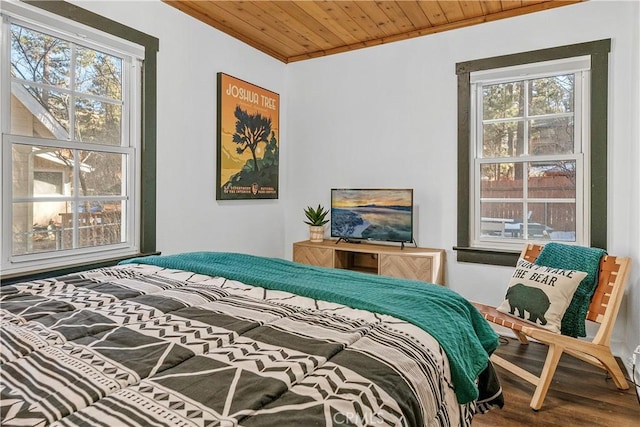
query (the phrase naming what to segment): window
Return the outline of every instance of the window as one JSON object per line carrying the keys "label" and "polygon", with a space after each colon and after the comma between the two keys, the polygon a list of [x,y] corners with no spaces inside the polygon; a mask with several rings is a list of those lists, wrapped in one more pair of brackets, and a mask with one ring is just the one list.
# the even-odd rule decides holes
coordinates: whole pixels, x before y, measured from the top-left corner
{"label": "window", "polygon": [[465,261],[512,265],[525,242],[556,241],[602,247],[606,244],[606,189],[606,117],[607,55],[610,49],[610,40],[601,41],[462,63],[457,66],[459,86],[459,169],[458,260]]}
{"label": "window", "polygon": [[[143,149],[141,136],[149,124],[155,126],[155,116],[147,123],[141,119],[146,112],[141,95],[151,81],[143,77],[142,70],[150,50],[154,60],[158,41],[149,37],[132,37],[143,42],[136,44],[26,5],[7,3],[3,8],[2,42],[3,46],[1,103],[3,107],[2,124],[2,274],[30,273],[37,269],[50,269],[138,254],[155,245],[154,239],[141,240],[141,230],[151,222],[149,208],[155,208],[154,198],[143,207],[150,197],[142,192],[142,177],[150,173],[144,169],[155,153]],[[63,3],[56,7],[68,7],[83,21],[114,28],[111,22],[81,9]],[[144,100],[154,101],[154,96]]]}

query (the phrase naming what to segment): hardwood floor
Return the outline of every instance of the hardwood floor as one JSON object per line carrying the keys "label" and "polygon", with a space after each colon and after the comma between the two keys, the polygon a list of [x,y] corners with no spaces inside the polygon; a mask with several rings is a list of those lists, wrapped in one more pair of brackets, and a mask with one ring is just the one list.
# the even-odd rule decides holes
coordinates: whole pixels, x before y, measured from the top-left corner
{"label": "hardwood floor", "polygon": [[[635,394],[634,385],[629,382],[630,390],[618,390],[613,382],[604,371],[574,358],[563,354],[549,391],[542,407],[537,413],[528,406],[534,390],[533,386],[499,367],[496,367],[502,386],[506,405],[501,409],[495,409],[485,414],[475,416],[473,427],[548,426],[623,427],[640,426],[640,405]],[[497,353],[504,358],[533,370],[537,375],[542,369],[547,347],[536,342],[521,346],[517,339],[503,338]]]}

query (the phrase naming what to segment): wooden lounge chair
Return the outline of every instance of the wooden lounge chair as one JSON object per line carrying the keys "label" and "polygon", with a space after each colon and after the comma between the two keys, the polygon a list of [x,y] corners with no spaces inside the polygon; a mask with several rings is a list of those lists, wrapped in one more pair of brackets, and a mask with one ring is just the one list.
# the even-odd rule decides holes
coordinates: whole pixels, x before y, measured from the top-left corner
{"label": "wooden lounge chair", "polygon": [[[603,369],[610,374],[617,388],[625,390],[629,387],[624,375],[610,350],[610,340],[614,325],[620,306],[630,267],[630,258],[605,255],[601,260],[597,287],[590,303],[587,319],[600,325],[592,341],[572,337],[554,333],[510,315],[498,311],[493,307],[477,303],[473,303],[487,320],[513,330],[522,344],[528,344],[529,337],[550,347],[541,373],[539,377],[524,369],[494,354],[490,357],[494,363],[527,381],[536,387],[529,407],[536,411],[541,408],[561,356],[563,352]],[[521,257],[530,262],[534,262],[543,246],[528,244],[522,252]]]}

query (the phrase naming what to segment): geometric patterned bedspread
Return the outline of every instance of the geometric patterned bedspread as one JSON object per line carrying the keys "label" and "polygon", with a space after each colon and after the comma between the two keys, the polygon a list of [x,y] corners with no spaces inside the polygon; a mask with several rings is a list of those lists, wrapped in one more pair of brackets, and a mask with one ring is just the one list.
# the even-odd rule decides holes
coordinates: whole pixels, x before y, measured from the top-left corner
{"label": "geometric patterned bedspread", "polygon": [[146,265],[134,264],[98,269],[76,274],[6,286],[0,289],[0,318],[3,324],[0,339],[0,425],[5,426],[270,426],[469,426],[475,410],[475,402],[458,405],[451,381],[447,357],[436,341],[428,334],[412,324],[387,316],[245,284],[235,281]]}

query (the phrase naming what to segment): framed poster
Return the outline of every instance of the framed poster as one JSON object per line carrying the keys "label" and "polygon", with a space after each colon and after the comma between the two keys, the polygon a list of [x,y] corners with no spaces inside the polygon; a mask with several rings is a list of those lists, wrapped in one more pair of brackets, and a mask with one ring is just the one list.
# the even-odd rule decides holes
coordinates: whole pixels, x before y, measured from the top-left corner
{"label": "framed poster", "polygon": [[278,199],[279,159],[279,95],[275,93],[223,73],[217,73],[217,115],[217,177],[216,200],[257,199]]}

